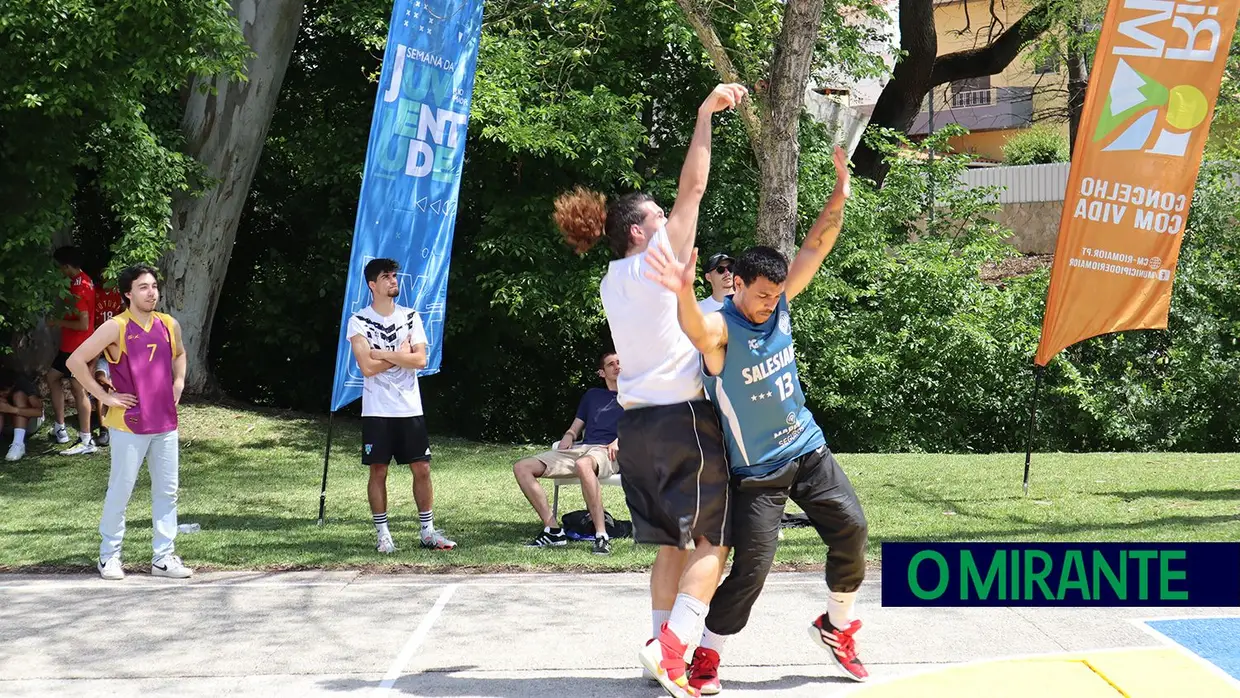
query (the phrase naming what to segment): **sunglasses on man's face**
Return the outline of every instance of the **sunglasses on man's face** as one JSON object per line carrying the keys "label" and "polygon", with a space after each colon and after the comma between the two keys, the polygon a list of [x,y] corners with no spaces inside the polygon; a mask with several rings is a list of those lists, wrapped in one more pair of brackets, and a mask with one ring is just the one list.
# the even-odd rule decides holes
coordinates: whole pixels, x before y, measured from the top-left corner
{"label": "sunglasses on man's face", "polygon": [[731,265],[721,265],[716,267],[715,271],[720,274],[727,273],[731,273]]}

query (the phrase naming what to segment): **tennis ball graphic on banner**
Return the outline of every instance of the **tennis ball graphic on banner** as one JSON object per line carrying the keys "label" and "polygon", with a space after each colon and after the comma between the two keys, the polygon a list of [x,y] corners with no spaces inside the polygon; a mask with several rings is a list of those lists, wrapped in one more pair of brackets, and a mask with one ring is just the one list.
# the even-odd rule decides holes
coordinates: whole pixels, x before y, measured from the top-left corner
{"label": "tennis ball graphic on banner", "polygon": [[1094,135],[1094,141],[1106,139],[1136,115],[1141,115],[1119,132],[1103,150],[1108,152],[1144,150],[1152,134],[1161,122],[1171,128],[1160,128],[1157,140],[1147,153],[1180,156],[1185,154],[1192,131],[1204,121],[1209,111],[1209,103],[1205,96],[1197,87],[1190,85],[1178,85],[1169,89],[1150,77],[1133,69],[1127,62],[1121,59],[1116,68]]}

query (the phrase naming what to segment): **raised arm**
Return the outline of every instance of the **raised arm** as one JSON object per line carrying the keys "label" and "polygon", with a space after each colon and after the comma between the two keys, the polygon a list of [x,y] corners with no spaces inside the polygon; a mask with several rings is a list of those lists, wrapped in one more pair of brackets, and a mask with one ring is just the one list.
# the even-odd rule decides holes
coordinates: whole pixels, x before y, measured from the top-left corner
{"label": "raised arm", "polygon": [[660,246],[651,246],[646,253],[646,260],[653,270],[646,272],[647,277],[657,282],[677,295],[678,319],[681,329],[707,361],[707,368],[714,374],[721,370],[727,341],[726,323],[720,313],[703,314],[695,297],[693,285],[696,267],[696,249],[692,249],[687,262],[682,262],[673,256],[669,250]]}
{"label": "raised arm", "polygon": [[717,86],[699,107],[696,124],[679,180],[677,196],[666,225],[668,237],[678,259],[685,260],[695,244],[699,207],[707,185],[711,159],[712,119],[714,112],[736,107],[747,94],[746,88],[738,84],[722,84]]}
{"label": "raised arm", "polygon": [[837,145],[834,156],[836,179],[835,188],[802,244],[789,270],[785,290],[786,296],[789,302],[808,286],[837,240],[842,224],[844,203],[850,194],[850,175],[845,151]]}

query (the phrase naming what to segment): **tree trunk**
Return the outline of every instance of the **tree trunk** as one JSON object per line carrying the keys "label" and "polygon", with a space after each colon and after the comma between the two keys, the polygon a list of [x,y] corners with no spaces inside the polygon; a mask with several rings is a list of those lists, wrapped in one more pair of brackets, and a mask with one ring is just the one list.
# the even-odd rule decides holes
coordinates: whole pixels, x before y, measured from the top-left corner
{"label": "tree trunk", "polygon": [[[985,46],[937,56],[937,36],[932,0],[900,0],[901,49],[907,53],[897,65],[892,77],[881,93],[870,120],[870,126],[907,133],[920,110],[923,99],[935,86],[960,80],[999,74],[1014,60],[1027,43],[1041,34],[1047,27],[1051,9],[1050,0],[1043,0]],[[862,143],[853,157],[856,176],[869,178],[881,185],[888,168],[881,155]]]}
{"label": "tree trunk", "polygon": [[1070,146],[1070,153],[1074,153],[1077,140],[1079,127],[1085,103],[1085,98],[1089,80],[1087,59],[1084,52],[1078,48],[1074,48],[1069,51],[1068,66],[1068,103]]}
{"label": "tree trunk", "polygon": [[[196,79],[187,99],[181,127],[186,139],[186,153],[205,165],[208,175],[218,182],[198,198],[183,197],[175,203],[170,237],[176,247],[164,257],[161,267],[166,278],[162,290],[163,308],[179,319],[188,356],[187,392],[201,392],[212,382],[207,357],[211,327],[235,238],[236,230],[261,153],[283,79],[299,29],[305,0],[232,0],[232,7],[254,56],[247,64],[248,81],[234,82],[225,76]],[[215,94],[201,92],[204,83],[215,88]]]}
{"label": "tree trunk", "polygon": [[[932,0],[899,0],[899,22],[902,51],[907,53],[897,62],[891,78],[880,94],[870,119],[869,127],[888,128],[907,133],[920,110],[923,99],[933,86],[931,76],[937,54],[937,36]],[[874,180],[880,186],[889,168],[881,154],[866,144],[863,140],[853,155],[854,175]]]}
{"label": "tree trunk", "polygon": [[769,89],[764,101],[759,162],[761,177],[756,236],[759,243],[778,249],[791,259],[795,248],[795,232],[798,220],[799,122],[804,103],[806,87],[823,10],[824,0],[788,0],[772,63]]}

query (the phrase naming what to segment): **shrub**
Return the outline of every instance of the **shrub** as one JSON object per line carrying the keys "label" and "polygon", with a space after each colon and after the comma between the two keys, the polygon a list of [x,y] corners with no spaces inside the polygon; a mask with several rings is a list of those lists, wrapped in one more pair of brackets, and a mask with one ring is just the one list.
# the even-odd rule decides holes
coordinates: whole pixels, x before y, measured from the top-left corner
{"label": "shrub", "polygon": [[1057,129],[1044,126],[1037,126],[1020,132],[1008,140],[1004,147],[1004,160],[1006,164],[1015,166],[1066,162],[1070,160],[1070,151],[1067,137]]}

